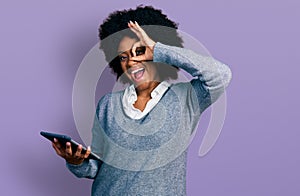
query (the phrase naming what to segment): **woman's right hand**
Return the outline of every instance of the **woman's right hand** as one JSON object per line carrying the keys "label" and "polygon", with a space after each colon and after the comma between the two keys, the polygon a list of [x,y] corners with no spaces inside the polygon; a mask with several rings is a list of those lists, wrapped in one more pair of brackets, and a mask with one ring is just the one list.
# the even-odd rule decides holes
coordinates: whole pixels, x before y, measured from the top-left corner
{"label": "woman's right hand", "polygon": [[[140,40],[133,44],[131,51],[133,55],[132,60],[139,61],[152,61],[153,59],[153,52],[155,44],[156,44],[147,34],[139,25],[136,21],[134,22],[130,21],[129,23],[128,21],[128,26],[132,32],[134,32],[139,39]],[[143,55],[137,55],[136,52],[136,48],[138,47],[142,47],[143,45],[146,49]]]}
{"label": "woman's right hand", "polygon": [[66,147],[63,147],[60,143],[56,138],[54,138],[54,142],[52,142],[52,145],[57,154],[61,157],[65,159],[68,163],[72,164],[77,165],[81,164],[84,160],[84,159],[88,158],[88,157],[91,152],[91,151],[90,147],[88,147],[85,154],[83,154],[81,153],[82,149],[82,145],[79,145],[77,148],[76,152],[72,152],[71,143],[69,142],[66,143]]}

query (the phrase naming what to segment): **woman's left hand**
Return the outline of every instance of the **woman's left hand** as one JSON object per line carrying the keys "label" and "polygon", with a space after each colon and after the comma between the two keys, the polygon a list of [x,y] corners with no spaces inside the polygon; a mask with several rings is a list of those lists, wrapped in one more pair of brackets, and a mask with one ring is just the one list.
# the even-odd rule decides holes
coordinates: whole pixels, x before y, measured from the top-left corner
{"label": "woman's left hand", "polygon": [[[129,23],[128,21],[128,26],[136,35],[139,39],[139,41],[134,44],[131,50],[132,50],[133,55],[132,60],[139,61],[152,61],[153,59],[153,52],[155,44],[155,43],[146,33],[139,25],[135,20],[134,24],[131,20]],[[145,54],[136,54],[136,49],[140,47],[145,47],[146,49],[144,53]]]}

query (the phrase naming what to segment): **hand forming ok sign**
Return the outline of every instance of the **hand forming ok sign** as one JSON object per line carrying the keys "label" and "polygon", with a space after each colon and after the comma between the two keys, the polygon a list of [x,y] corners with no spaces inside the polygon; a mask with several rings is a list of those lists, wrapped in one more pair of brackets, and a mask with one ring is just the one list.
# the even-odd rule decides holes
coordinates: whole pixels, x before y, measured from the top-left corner
{"label": "hand forming ok sign", "polygon": [[[128,21],[128,26],[136,35],[139,39],[139,41],[134,44],[131,50],[132,50],[133,55],[132,60],[137,61],[152,61],[153,59],[153,51],[155,44],[155,43],[146,33],[139,25],[135,20],[134,24],[131,20],[129,23]],[[140,47],[145,47],[146,49],[144,53],[140,55],[138,54],[136,54],[136,49]]]}

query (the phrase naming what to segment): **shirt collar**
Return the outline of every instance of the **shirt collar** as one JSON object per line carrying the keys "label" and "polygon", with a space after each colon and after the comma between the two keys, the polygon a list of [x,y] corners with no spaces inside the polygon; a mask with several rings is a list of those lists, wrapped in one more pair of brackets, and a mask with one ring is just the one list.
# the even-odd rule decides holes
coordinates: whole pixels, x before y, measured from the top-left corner
{"label": "shirt collar", "polygon": [[161,95],[167,90],[170,85],[168,82],[164,81],[160,83],[151,93],[151,98],[155,98],[156,96]]}
{"label": "shirt collar", "polygon": [[[125,89],[123,97],[127,99],[129,103],[133,103],[137,100],[137,96],[135,88],[133,84],[132,84]],[[151,93],[151,98],[155,98],[156,96],[161,95],[167,90],[170,85],[171,84],[166,81],[162,81]]]}

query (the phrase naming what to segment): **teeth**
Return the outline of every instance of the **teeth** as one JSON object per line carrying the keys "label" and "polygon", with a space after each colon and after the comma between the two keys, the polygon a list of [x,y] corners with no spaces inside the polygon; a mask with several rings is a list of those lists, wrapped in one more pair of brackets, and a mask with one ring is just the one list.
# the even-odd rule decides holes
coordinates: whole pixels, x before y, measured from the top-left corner
{"label": "teeth", "polygon": [[141,68],[134,70],[130,73],[133,74],[134,74],[140,71],[144,70],[144,68]]}

